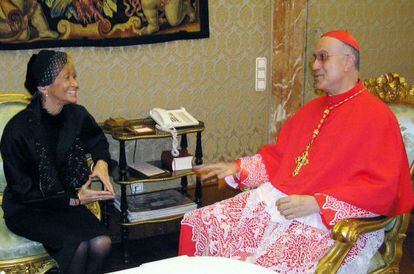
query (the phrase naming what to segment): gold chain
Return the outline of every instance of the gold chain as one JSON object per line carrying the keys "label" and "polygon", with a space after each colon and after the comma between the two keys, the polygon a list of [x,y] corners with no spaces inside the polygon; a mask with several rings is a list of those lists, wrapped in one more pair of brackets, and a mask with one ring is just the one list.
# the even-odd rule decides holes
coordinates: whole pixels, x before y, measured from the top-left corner
{"label": "gold chain", "polygon": [[302,167],[303,167],[309,163],[308,157],[309,153],[309,151],[316,138],[319,134],[322,126],[327,117],[333,109],[345,103],[360,94],[361,94],[364,89],[364,87],[359,90],[359,91],[339,102],[333,105],[326,108],[323,112],[322,117],[316,129],[313,131],[312,138],[308,144],[306,146],[305,150],[302,154],[295,158],[295,161],[297,165],[292,174],[293,176],[297,176],[299,173]]}

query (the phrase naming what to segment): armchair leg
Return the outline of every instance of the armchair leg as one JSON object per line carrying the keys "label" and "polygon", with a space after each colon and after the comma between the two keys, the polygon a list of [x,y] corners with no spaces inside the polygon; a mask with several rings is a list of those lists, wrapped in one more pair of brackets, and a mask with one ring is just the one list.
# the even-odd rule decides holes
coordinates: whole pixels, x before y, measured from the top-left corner
{"label": "armchair leg", "polygon": [[399,271],[399,266],[396,266],[392,267],[388,267],[390,268],[386,267],[388,268],[378,270],[370,273],[371,274],[397,274],[401,273]]}
{"label": "armchair leg", "polygon": [[399,265],[401,261],[403,253],[403,243],[406,237],[406,232],[408,228],[410,216],[409,214],[405,214],[397,217],[394,224],[392,229],[385,234],[385,251],[383,255],[384,260],[386,265],[380,269],[373,272],[371,274],[399,273]]}

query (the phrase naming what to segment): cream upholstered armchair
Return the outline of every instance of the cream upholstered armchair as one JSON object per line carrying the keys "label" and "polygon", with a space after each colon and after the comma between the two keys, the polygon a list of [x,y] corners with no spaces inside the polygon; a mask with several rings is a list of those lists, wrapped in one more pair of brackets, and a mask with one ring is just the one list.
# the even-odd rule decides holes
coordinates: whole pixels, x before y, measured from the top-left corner
{"label": "cream upholstered armchair", "polygon": [[[34,273],[42,269],[45,271],[57,265],[48,255],[41,244],[36,242],[31,241],[16,235],[8,230],[4,222],[2,209],[0,207],[0,271],[4,271],[6,273]],[[20,94],[0,94],[0,133],[2,134],[5,126],[10,119],[17,113],[26,107],[26,106],[30,101],[30,97]],[[0,154],[0,206],[2,203],[2,198],[4,189],[6,185],[6,181],[3,171],[3,162]]]}
{"label": "cream upholstered armchair", "polygon": [[[0,273],[44,273],[50,269],[57,266],[56,262],[49,256],[41,244],[16,235],[9,230],[6,226],[3,217],[3,209],[0,207]],[[2,134],[5,126],[10,119],[17,113],[26,107],[30,101],[30,97],[22,94],[0,94],[0,137]],[[2,205],[3,192],[6,185],[6,182],[3,170],[3,162],[0,154],[0,206]],[[99,203],[95,202],[87,206],[100,220],[101,218]]]}
{"label": "cream upholstered armchair", "polygon": [[[360,219],[348,219],[337,223],[332,230],[332,238],[336,241],[330,250],[319,262],[315,273],[336,273],[348,253],[361,234],[385,228],[385,235],[383,247],[375,255],[370,264],[369,273],[399,273],[399,264],[401,260],[403,252],[403,242],[406,237],[406,233],[409,224],[410,214],[406,214],[395,217],[384,217]],[[414,161],[414,85],[409,86],[404,78],[395,73],[387,73],[375,79],[369,79],[364,82],[365,86],[374,94],[382,100],[387,103],[397,118],[400,126],[410,164]],[[413,179],[414,171],[414,165],[411,164],[411,174]]]}

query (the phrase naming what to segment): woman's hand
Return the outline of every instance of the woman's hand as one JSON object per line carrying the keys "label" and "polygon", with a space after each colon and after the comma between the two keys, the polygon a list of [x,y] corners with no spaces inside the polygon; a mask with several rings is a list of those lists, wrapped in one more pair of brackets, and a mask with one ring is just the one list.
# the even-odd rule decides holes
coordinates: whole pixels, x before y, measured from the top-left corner
{"label": "woman's hand", "polygon": [[237,171],[237,166],[235,163],[231,162],[227,163],[221,162],[222,163],[211,164],[196,166],[193,169],[200,178],[202,181],[213,182],[220,181],[224,181],[221,179],[223,179],[228,176],[232,176],[236,175]]}
{"label": "woman's hand", "polygon": [[276,202],[276,206],[281,215],[283,215],[286,219],[290,220],[296,218],[310,215],[315,213],[319,213],[320,209],[318,204],[314,196],[304,195],[291,195],[278,199]]}
{"label": "woman's hand", "polygon": [[93,190],[90,188],[92,181],[92,177],[90,177],[88,181],[79,189],[78,194],[79,204],[84,205],[91,203],[95,201],[110,200],[115,198],[115,195],[109,191],[105,190]]}
{"label": "woman's hand", "polygon": [[108,191],[109,192],[113,195],[115,195],[115,193],[109,177],[108,170],[108,165],[105,161],[101,160],[98,160],[94,167],[91,176],[90,174],[91,178],[92,178],[96,177],[100,179],[104,186],[104,190]]}

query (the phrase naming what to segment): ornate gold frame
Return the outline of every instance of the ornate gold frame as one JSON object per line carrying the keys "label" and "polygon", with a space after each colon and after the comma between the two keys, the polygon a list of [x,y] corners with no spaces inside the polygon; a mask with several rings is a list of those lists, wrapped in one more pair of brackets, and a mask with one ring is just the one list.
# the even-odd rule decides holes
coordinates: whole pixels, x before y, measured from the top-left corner
{"label": "ornate gold frame", "polygon": [[57,263],[46,253],[41,255],[32,256],[24,258],[5,261],[0,261],[0,271],[4,271],[4,272],[9,274],[32,273],[45,273],[49,270],[53,268],[57,267]]}
{"label": "ornate gold frame", "polygon": [[[180,39],[209,38],[208,5],[207,1],[194,0],[194,7],[189,0],[179,1],[149,1],[145,4],[141,4],[140,1],[124,0],[122,4],[114,0],[106,1],[102,13],[99,8],[95,12],[88,11],[93,18],[83,18],[78,21],[63,14],[57,21],[50,19],[52,6],[46,7],[40,4],[35,0],[24,0],[24,7],[12,0],[0,0],[0,17],[2,21],[0,40],[0,49],[12,49],[43,48],[53,46],[119,46],[169,41]],[[160,6],[166,15],[160,16],[158,12]],[[173,19],[169,14],[177,15],[178,19]],[[120,20],[119,14],[128,17]],[[77,8],[73,11],[78,14]]]}
{"label": "ornate gold frame", "polygon": [[30,96],[23,94],[0,94],[0,103],[9,103],[14,102],[29,103],[31,98]]}
{"label": "ornate gold frame", "polygon": [[377,78],[373,78],[365,80],[364,84],[372,93],[385,102],[388,103],[408,104],[414,106],[414,85],[409,85],[404,77],[399,76],[397,73],[386,73]]}

